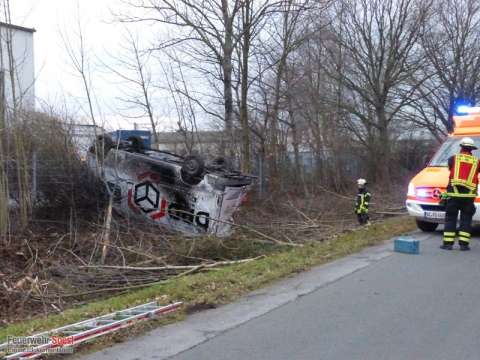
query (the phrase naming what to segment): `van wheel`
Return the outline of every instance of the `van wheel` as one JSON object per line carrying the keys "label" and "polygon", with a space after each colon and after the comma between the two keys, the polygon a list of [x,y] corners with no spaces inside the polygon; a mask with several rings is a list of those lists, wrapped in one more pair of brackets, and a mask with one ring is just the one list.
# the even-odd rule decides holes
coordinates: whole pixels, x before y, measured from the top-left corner
{"label": "van wheel", "polygon": [[418,228],[424,232],[434,232],[438,226],[438,223],[434,223],[418,220],[416,220],[417,226]]}
{"label": "van wheel", "polygon": [[105,134],[106,135],[98,135],[96,139],[95,144],[90,147],[89,150],[90,153],[94,154],[103,159],[106,156],[110,149],[114,148],[114,143],[111,137],[110,136]]}
{"label": "van wheel", "polygon": [[193,155],[185,156],[181,169],[181,177],[184,182],[190,185],[196,185],[202,181],[205,168],[204,163],[202,159],[198,157]]}
{"label": "van wheel", "polygon": [[142,138],[139,136],[130,136],[127,140],[130,142],[130,146],[133,151],[139,153],[143,153],[145,149],[144,143]]}

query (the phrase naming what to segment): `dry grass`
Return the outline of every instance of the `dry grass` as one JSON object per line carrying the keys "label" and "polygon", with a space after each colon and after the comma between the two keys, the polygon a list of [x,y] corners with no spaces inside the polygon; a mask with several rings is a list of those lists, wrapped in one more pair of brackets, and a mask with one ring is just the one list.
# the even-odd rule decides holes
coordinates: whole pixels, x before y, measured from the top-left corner
{"label": "dry grass", "polygon": [[[236,216],[236,230],[230,238],[202,237],[191,238],[168,232],[153,226],[131,224],[119,217],[114,218],[105,265],[144,267],[168,267],[164,270],[138,271],[127,269],[107,269],[94,267],[102,263],[104,228],[96,223],[76,220],[77,223],[45,220],[33,223],[30,228],[0,244],[0,253],[2,260],[0,267],[0,317],[4,326],[35,314],[48,314],[60,312],[72,307],[87,303],[92,300],[123,293],[180,275],[185,269],[177,269],[170,266],[198,266],[224,261],[232,261],[272,254],[287,248],[319,243],[357,227],[352,208],[352,200],[344,195],[319,193],[318,197],[306,199],[287,194],[282,195],[282,200],[266,199],[261,202],[251,199]],[[375,221],[381,220],[377,215]]]}

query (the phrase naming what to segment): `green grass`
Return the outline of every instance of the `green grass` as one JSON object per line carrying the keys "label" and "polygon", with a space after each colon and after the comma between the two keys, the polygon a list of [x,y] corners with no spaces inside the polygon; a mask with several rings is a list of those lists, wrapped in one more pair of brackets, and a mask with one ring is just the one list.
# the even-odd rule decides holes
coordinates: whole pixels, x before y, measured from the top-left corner
{"label": "green grass", "polygon": [[310,268],[359,251],[366,247],[378,244],[394,236],[413,230],[415,226],[414,220],[407,217],[398,217],[364,228],[340,235],[326,241],[308,244],[302,247],[284,248],[259,260],[217,269],[211,271],[199,273],[172,280],[128,293],[67,310],[60,314],[44,316],[9,325],[0,329],[0,343],[4,341],[8,335],[29,335],[33,333],[54,328],[111,312],[123,309],[157,299],[165,303],[171,301],[183,301],[185,306],[171,321],[181,319],[189,312],[230,302],[251,291],[266,285],[273,281]]}

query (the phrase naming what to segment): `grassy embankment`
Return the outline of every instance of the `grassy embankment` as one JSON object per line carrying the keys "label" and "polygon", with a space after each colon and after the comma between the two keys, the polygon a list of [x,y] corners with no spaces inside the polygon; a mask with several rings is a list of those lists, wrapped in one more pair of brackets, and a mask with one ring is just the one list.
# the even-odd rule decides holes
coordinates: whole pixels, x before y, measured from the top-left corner
{"label": "grassy embankment", "polygon": [[[110,298],[67,310],[60,314],[51,315],[47,317],[40,317],[7,326],[0,329],[0,343],[4,341],[8,335],[28,335],[42,330],[46,330],[147,302],[157,299],[164,303],[171,301],[182,301],[186,304],[183,309],[166,319],[149,322],[149,325],[140,326],[133,331],[137,332],[160,324],[179,320],[185,317],[187,313],[204,308],[212,307],[230,302],[251,291],[264,286],[274,281],[359,251],[369,246],[378,244],[394,236],[411,231],[415,228],[414,220],[407,217],[398,217],[389,219],[366,228],[356,230],[336,236],[326,241],[311,243],[301,247],[281,248],[261,259],[246,263],[219,268],[174,279]],[[133,334],[131,329],[128,334]]]}

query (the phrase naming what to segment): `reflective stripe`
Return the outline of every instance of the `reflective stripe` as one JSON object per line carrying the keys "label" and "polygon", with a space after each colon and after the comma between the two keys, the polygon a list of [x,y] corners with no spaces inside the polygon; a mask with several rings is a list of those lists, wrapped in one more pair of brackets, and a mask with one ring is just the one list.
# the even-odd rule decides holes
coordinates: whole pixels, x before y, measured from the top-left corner
{"label": "reflective stripe", "polygon": [[477,174],[478,163],[478,159],[477,159],[472,156],[473,160],[472,163],[472,167],[470,171],[469,178],[468,176],[467,182],[472,185],[473,189],[477,188],[476,187],[476,183],[474,182],[474,178]]}
{"label": "reflective stripe", "polygon": [[454,232],[444,231],[443,236],[443,241],[446,243],[453,243],[455,241],[456,233],[457,232]]}
{"label": "reflective stripe", "polygon": [[467,198],[475,198],[476,196],[475,192],[463,194],[464,193],[460,193],[456,192],[458,193],[448,193],[446,194],[450,197]]}
{"label": "reflective stripe", "polygon": [[[454,171],[453,178],[457,178],[459,173],[460,165],[459,157],[455,156],[454,161],[455,166]],[[454,180],[452,178],[452,185]]]}
{"label": "reflective stripe", "polygon": [[[475,180],[475,176],[477,175],[478,163],[478,159],[472,155],[466,154],[457,154],[454,158],[454,171],[453,175],[450,180],[451,185],[454,187],[454,196],[460,197],[458,190],[457,191],[456,186],[462,186],[468,189],[472,192],[476,191],[477,186],[477,182]],[[471,165],[468,175],[466,179],[461,177],[460,171],[462,163]],[[466,196],[460,196],[463,197],[468,197]]]}
{"label": "reflective stripe", "polygon": [[360,197],[360,202],[357,206],[356,213],[359,214],[367,214],[368,212],[368,207],[369,203],[367,199],[368,196],[368,198],[370,197],[370,193],[366,192],[368,193],[361,193],[357,195]]}
{"label": "reflective stripe", "polygon": [[475,190],[476,186],[469,183],[465,180],[459,179],[455,180],[453,180],[451,181],[452,185],[458,186],[462,186],[470,190],[471,191]]}
{"label": "reflective stripe", "polygon": [[469,243],[470,239],[471,238],[463,237],[459,237],[459,241],[463,241],[464,242]]}
{"label": "reflective stripe", "polygon": [[471,234],[466,232],[460,231],[459,232],[459,236],[462,237],[466,237],[470,238],[471,236]]}

